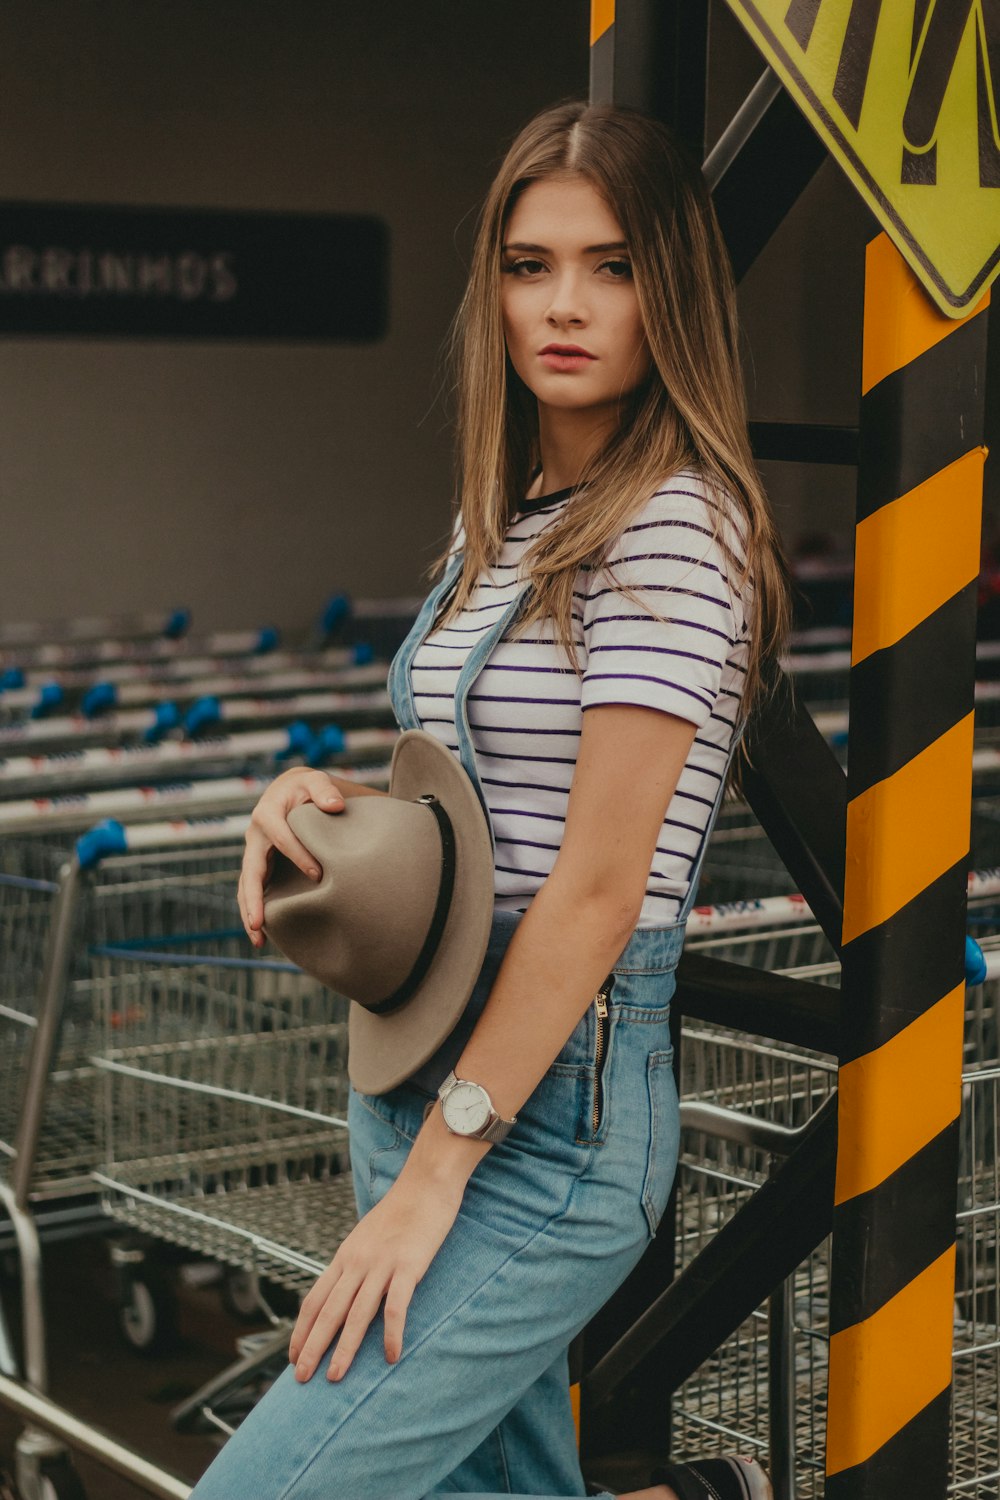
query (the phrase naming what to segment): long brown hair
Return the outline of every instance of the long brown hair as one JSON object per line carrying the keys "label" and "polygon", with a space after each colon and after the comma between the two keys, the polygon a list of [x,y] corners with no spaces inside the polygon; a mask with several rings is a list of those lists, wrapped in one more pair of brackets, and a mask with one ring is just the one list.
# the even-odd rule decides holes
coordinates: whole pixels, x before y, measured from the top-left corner
{"label": "long brown hair", "polygon": [[[506,224],[518,196],[528,184],[555,175],[582,174],[601,192],[621,225],[632,261],[637,297],[652,360],[651,373],[639,388],[622,399],[618,427],[585,466],[580,488],[558,518],[529,548],[522,563],[534,586],[517,632],[539,618],[552,617],[556,637],[579,672],[571,624],[573,585],[581,565],[600,566],[617,537],[666,478],[686,468],[698,472],[716,503],[715,532],[729,553],[741,586],[750,578],[754,595],[743,711],[747,711],[762,683],[762,665],[781,650],[789,620],[787,575],[773,518],[752,458],[737,343],[736,297],[730,263],[702,172],[666,127],[634,110],[569,101],[540,113],[517,135],[496,176],[480,213],[467,288],[452,327],[450,342],[458,397],[457,499],[465,535],[463,571],[441,621],[453,619],[466,603],[481,572],[496,563],[507,528],[540,459],[536,400],[517,375],[506,353],[501,307],[501,252]],[[733,529],[739,536],[744,557],[736,556],[730,542]],[[440,576],[448,551],[435,560],[431,576]]]}

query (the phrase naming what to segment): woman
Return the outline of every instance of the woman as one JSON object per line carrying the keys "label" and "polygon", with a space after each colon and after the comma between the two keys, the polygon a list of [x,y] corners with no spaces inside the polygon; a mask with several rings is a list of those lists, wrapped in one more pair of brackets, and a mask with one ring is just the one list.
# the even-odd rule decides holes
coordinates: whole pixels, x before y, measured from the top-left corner
{"label": "woman", "polygon": [[[484,206],[455,338],[459,392],[460,510],[439,581],[390,669],[390,692],[402,728],[425,727],[453,748],[481,794],[495,834],[495,909],[488,955],[462,1022],[437,1055],[405,1084],[377,1097],[351,1093],[352,1163],[361,1219],[304,1301],[290,1344],[291,1365],[211,1466],[195,1496],[401,1500],[433,1493],[584,1495],[568,1393],[567,1346],[639,1260],[666,1206],[678,1154],[678,1111],[666,1017],[700,858],[745,715],[786,626],[786,591],[776,535],[748,448],[730,268],[701,174],[662,127],[633,112],[569,103],[539,114],[511,146]],[[263,945],[263,887],[275,848],[315,875],[315,863],[285,822],[290,808],[309,800],[333,815],[365,788],[302,768],[281,775],[257,805],[248,839],[238,899],[252,942]],[[761,1500],[771,1492],[761,1468],[748,1460],[716,1459],[661,1470],[637,1496],[658,1500]],[[450,1071],[485,1088],[500,1118],[518,1122],[498,1145],[452,1133],[435,1096]]]}

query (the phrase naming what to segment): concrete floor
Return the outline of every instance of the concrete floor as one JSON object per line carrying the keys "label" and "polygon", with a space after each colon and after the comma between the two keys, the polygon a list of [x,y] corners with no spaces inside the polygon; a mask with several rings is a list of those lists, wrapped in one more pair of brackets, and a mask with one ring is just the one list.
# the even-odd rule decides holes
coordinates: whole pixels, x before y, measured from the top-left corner
{"label": "concrete floor", "polygon": [[[49,1246],[44,1255],[51,1397],[85,1421],[98,1425],[148,1459],[194,1484],[217,1450],[213,1439],[176,1434],[169,1421],[172,1408],[233,1360],[235,1338],[249,1329],[224,1311],[217,1288],[179,1286],[179,1340],[175,1352],[151,1360],[138,1356],[125,1345],[118,1331],[115,1283],[105,1241],[95,1238]],[[88,1459],[75,1461],[89,1500],[148,1500],[147,1493]],[[21,1423],[0,1407],[0,1467],[12,1468],[14,1442]],[[19,1322],[18,1283],[5,1277],[0,1284],[5,1311],[15,1330]]]}

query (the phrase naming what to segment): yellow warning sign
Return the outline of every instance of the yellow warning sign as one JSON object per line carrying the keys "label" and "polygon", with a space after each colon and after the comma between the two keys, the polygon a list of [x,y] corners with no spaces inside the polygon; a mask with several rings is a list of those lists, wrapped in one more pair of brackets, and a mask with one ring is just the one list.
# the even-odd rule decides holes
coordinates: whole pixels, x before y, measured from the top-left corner
{"label": "yellow warning sign", "polygon": [[1000,0],[727,0],[734,11],[944,313],[960,317],[1000,270]]}

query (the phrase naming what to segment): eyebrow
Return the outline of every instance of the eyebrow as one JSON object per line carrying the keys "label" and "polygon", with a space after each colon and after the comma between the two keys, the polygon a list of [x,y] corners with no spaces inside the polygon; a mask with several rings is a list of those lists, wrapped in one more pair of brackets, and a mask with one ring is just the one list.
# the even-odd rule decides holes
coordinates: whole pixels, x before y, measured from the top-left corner
{"label": "eyebrow", "polygon": [[[547,254],[552,253],[549,247],[531,243],[521,242],[513,242],[502,245],[502,251],[514,250]],[[618,241],[586,247],[583,253],[588,254],[606,253],[617,250],[627,250],[627,245],[625,241]]]}

